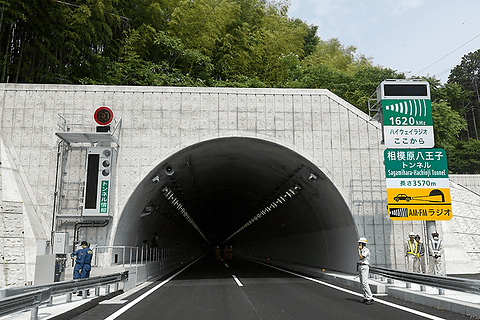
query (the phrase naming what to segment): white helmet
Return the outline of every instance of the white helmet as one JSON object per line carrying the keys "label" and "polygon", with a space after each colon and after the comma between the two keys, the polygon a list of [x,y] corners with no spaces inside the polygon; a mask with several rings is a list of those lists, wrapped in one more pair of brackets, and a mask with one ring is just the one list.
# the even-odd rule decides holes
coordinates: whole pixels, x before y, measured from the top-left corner
{"label": "white helmet", "polygon": [[362,243],[367,244],[367,239],[365,237],[361,237],[358,241],[358,243]]}
{"label": "white helmet", "polygon": [[438,233],[435,229],[432,233],[432,235],[437,235],[438,237]]}
{"label": "white helmet", "polygon": [[415,237],[416,235],[416,233],[412,232],[410,232],[409,235],[411,237]]}

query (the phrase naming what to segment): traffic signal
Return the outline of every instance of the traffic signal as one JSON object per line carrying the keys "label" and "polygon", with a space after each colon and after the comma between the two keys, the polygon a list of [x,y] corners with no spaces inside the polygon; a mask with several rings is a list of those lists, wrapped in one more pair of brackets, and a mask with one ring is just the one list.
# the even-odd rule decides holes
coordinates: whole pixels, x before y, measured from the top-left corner
{"label": "traffic signal", "polygon": [[113,149],[110,147],[93,147],[88,149],[87,153],[86,176],[84,198],[83,215],[89,216],[108,215],[109,199],[110,190],[111,188],[110,181],[112,174],[112,157]]}

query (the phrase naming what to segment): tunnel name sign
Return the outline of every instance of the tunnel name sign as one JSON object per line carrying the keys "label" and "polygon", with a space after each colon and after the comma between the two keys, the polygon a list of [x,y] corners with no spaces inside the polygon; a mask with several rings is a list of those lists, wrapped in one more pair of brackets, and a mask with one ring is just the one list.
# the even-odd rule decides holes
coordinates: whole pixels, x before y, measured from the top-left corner
{"label": "tunnel name sign", "polygon": [[428,220],[432,221],[437,220],[450,220],[452,217],[452,211],[447,162],[445,150],[431,148],[433,149],[388,149],[384,151],[384,156],[387,190],[388,211],[390,219],[395,220]]}
{"label": "tunnel name sign", "polygon": [[109,186],[109,181],[101,181],[100,190],[100,199],[99,212],[102,214],[108,214],[108,206]]}

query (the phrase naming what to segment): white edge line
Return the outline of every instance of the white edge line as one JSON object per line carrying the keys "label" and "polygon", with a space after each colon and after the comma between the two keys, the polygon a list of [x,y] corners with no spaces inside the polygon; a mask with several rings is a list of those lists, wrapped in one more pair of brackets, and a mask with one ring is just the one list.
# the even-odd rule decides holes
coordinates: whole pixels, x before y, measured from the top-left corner
{"label": "white edge line", "polygon": [[116,312],[104,319],[107,320],[113,320],[115,319],[131,308],[142,300],[167,283],[171,280],[190,266],[202,258],[204,256],[202,256],[189,264],[180,270],[176,273],[165,280],[159,284],[143,294],[120,309],[116,311]]}
{"label": "white edge line", "polygon": [[243,287],[243,285],[238,278],[234,275],[232,275],[233,279],[234,279],[238,286]]}
{"label": "white edge line", "polygon": [[[305,276],[286,270],[254,260],[250,260],[260,264],[294,275],[326,286],[348,293],[356,296],[363,297],[363,294],[358,293],[353,291],[336,286],[322,281]],[[445,319],[419,311],[398,305],[393,303],[378,299],[377,298],[372,299],[376,302],[395,308],[411,313],[430,319],[435,320],[445,320]]]}

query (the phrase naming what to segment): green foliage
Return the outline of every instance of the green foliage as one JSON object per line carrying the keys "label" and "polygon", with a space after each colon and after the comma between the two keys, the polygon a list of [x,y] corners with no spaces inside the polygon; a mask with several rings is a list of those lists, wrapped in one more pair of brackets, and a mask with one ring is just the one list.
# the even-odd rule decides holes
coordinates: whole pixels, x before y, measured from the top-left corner
{"label": "green foliage", "polygon": [[480,126],[480,49],[474,52],[471,52],[463,56],[461,63],[452,69],[448,79],[448,83],[457,85],[457,93],[461,91],[461,95],[457,94],[456,106],[454,108],[465,117],[467,123],[466,138],[472,137],[478,140],[479,138]]}
{"label": "green foliage", "polygon": [[456,173],[467,174],[480,174],[480,157],[478,156],[480,153],[480,140],[473,140],[469,142],[463,141],[458,141],[452,149],[450,154],[447,154],[449,171]]}
{"label": "green foliage", "polygon": [[349,90],[346,94],[344,98],[358,108],[367,113],[368,113],[368,100],[381,82],[387,79],[404,79],[404,74],[399,74],[394,70],[366,64],[360,64],[355,70],[352,76],[352,82]]}
{"label": "green foliage", "polygon": [[432,101],[432,114],[435,137],[435,141],[436,147],[438,147],[451,151],[458,139],[461,131],[466,128],[466,122],[458,113],[451,109],[450,105],[445,100],[441,100],[437,101]]}
{"label": "green foliage", "polygon": [[322,64],[331,67],[331,68],[349,73],[354,73],[357,67],[364,65],[371,65],[370,60],[363,55],[356,55],[356,47],[352,46],[343,46],[337,38],[333,38],[327,41],[320,41],[315,50],[316,51],[304,60],[308,64],[315,65]]}
{"label": "green foliage", "polygon": [[[91,0],[0,0],[0,82],[170,86],[274,87],[285,88],[320,88],[330,90],[366,113],[369,99],[383,79],[404,79],[405,75],[391,69],[373,65],[372,59],[358,53],[355,46],[342,44],[338,39],[321,40],[317,33],[318,27],[287,16],[289,0]],[[436,145],[446,149],[455,171],[463,172],[476,172],[480,153],[475,153],[480,125],[480,50],[464,56],[461,63],[453,69],[448,83],[443,85],[436,78],[425,78],[430,81]]]}
{"label": "green foliage", "polygon": [[318,26],[310,25],[304,38],[304,45],[303,49],[305,57],[310,55],[315,52],[317,45],[319,44],[320,38],[317,36]]}

